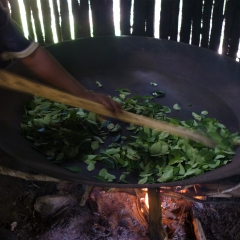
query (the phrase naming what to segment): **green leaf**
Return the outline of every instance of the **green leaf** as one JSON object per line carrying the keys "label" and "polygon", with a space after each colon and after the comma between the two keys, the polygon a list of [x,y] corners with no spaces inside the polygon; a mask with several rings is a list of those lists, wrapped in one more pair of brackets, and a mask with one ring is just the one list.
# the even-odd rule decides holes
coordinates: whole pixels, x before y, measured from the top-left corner
{"label": "green leaf", "polygon": [[119,178],[120,183],[121,182],[128,183],[125,179],[126,179],[126,174],[122,174]]}
{"label": "green leaf", "polygon": [[151,82],[150,83],[151,85],[155,86],[159,85],[157,83]]}
{"label": "green leaf", "polygon": [[192,113],[193,116],[196,120],[201,121],[202,117],[199,115],[193,112]]}
{"label": "green leaf", "polygon": [[74,166],[70,166],[65,168],[73,172],[77,172],[81,173],[82,169],[81,171],[81,168]]}
{"label": "green leaf", "polygon": [[100,177],[104,177],[104,179],[105,179],[109,182],[111,182],[115,179],[117,178],[113,175],[108,173],[106,169],[104,168],[100,170],[99,175]]}
{"label": "green leaf", "polygon": [[93,171],[95,168],[95,161],[91,162],[90,162],[87,168],[88,171]]}
{"label": "green leaf", "polygon": [[185,172],[184,177],[188,176],[197,175],[198,175],[202,172],[201,169],[197,168],[193,169],[189,168],[191,169],[188,169],[186,173]]}
{"label": "green leaf", "polygon": [[181,108],[177,103],[173,105],[173,109],[178,110],[182,109]]}
{"label": "green leaf", "polygon": [[95,159],[98,155],[87,155],[85,156],[86,160],[92,161],[91,160]]}
{"label": "green leaf", "polygon": [[100,170],[99,175],[99,176],[104,177],[107,175],[107,170],[104,168]]}
{"label": "green leaf", "polygon": [[96,83],[98,87],[102,87],[102,84],[98,81],[96,81]]}
{"label": "green leaf", "polygon": [[170,169],[162,174],[162,176],[156,181],[161,182],[165,182],[171,179],[172,179],[173,175],[173,168]]}
{"label": "green leaf", "polygon": [[212,169],[213,169],[220,165],[220,160],[216,160],[218,161],[214,161],[216,162],[212,164],[208,164],[208,166]]}
{"label": "green leaf", "polygon": [[92,150],[97,150],[99,147],[99,142],[97,141],[95,141],[91,143],[91,146]]}
{"label": "green leaf", "polygon": [[181,163],[178,164],[180,165],[178,165],[180,169],[179,168],[179,173],[180,175],[184,175],[185,174],[185,170]]}
{"label": "green leaf", "polygon": [[208,111],[202,111],[201,114],[203,115],[207,115],[208,113]]}
{"label": "green leaf", "polygon": [[163,155],[167,153],[169,148],[167,143],[163,141],[159,141],[156,143],[152,144],[152,145],[149,149],[150,155],[152,156],[156,156]]}
{"label": "green leaf", "polygon": [[100,143],[103,144],[104,142],[100,137],[96,136],[92,137]]}
{"label": "green leaf", "polygon": [[63,159],[64,155],[64,153],[59,153],[56,157],[56,161],[59,161]]}
{"label": "green leaf", "polygon": [[91,112],[89,112],[88,117],[88,119],[94,122],[98,121],[97,120],[96,114],[95,114]]}
{"label": "green leaf", "polygon": [[111,149],[107,149],[105,152],[105,154],[110,155],[112,155],[120,152],[120,148],[109,148]]}
{"label": "green leaf", "polygon": [[141,179],[138,181],[138,184],[145,184],[147,182],[148,178],[149,177],[145,177]]}

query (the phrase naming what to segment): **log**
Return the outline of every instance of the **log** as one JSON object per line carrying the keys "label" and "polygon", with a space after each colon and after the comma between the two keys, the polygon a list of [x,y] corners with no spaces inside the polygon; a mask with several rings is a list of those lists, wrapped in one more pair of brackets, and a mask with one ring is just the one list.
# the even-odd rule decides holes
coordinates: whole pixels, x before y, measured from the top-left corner
{"label": "log", "polygon": [[208,48],[209,44],[209,34],[210,24],[211,14],[213,2],[213,0],[205,0],[204,5],[203,17],[203,21],[202,34],[201,47]]}
{"label": "log", "polygon": [[206,240],[206,239],[202,226],[200,222],[197,218],[194,218],[193,221],[193,226],[196,239],[197,240]]}
{"label": "log", "polygon": [[131,5],[131,0],[120,0],[120,25],[121,35],[130,35],[130,28],[131,30],[130,21]]}
{"label": "log", "polygon": [[50,177],[45,175],[37,174],[36,175],[14,170],[3,166],[0,166],[0,174],[9,176],[14,177],[20,178],[29,181],[42,181],[57,182],[61,182],[62,180]]}
{"label": "log", "polygon": [[223,20],[224,16],[223,14],[224,0],[215,0],[213,13],[212,26],[210,41],[209,49],[210,49],[217,52],[219,49],[221,35],[222,29]]}
{"label": "log", "polygon": [[90,195],[94,187],[91,185],[85,185],[85,190],[83,195],[81,199],[79,205],[80,203],[81,208],[82,207],[86,205],[86,202]]}
{"label": "log", "polygon": [[150,239],[153,240],[166,240],[168,239],[167,234],[165,230],[162,225],[162,210],[160,196],[160,188],[150,188],[148,189],[149,207],[149,231]]}

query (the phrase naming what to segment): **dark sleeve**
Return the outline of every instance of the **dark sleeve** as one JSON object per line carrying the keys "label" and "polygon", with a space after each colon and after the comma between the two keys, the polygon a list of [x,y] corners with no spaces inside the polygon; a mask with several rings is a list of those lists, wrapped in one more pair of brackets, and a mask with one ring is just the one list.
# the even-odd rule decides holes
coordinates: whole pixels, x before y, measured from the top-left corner
{"label": "dark sleeve", "polygon": [[18,26],[13,22],[9,16],[8,12],[3,8],[1,4],[0,5],[0,54],[2,59],[6,60],[12,58],[20,58],[25,57],[29,55],[34,51],[35,51],[38,46],[38,44],[34,42],[32,42],[26,39],[21,32]]}

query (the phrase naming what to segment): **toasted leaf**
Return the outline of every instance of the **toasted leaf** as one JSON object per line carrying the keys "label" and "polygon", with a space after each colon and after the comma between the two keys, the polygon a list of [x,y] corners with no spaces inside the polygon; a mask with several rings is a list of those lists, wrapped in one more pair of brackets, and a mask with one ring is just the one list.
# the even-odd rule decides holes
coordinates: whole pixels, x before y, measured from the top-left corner
{"label": "toasted leaf", "polygon": [[182,109],[181,108],[177,103],[173,105],[173,109],[178,110]]}

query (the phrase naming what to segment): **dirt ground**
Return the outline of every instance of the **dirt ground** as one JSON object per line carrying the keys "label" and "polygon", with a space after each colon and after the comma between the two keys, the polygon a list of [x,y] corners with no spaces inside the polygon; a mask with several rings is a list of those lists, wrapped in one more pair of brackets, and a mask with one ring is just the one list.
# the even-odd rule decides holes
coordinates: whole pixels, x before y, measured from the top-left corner
{"label": "dirt ground", "polygon": [[195,215],[200,221],[204,230],[205,235],[207,240],[235,240],[240,239],[240,205],[230,204],[232,203],[226,204],[207,204],[205,205],[196,203],[193,208]]}
{"label": "dirt ground", "polygon": [[[95,187],[87,200],[86,205],[82,207],[78,204],[83,195],[85,186],[80,184],[68,183],[33,182],[7,176],[0,175],[0,188],[1,192],[0,203],[0,234],[3,229],[13,233],[16,238],[11,239],[27,240],[41,239],[44,240],[71,240],[75,239],[86,240],[113,240],[117,239],[122,240],[149,240],[147,217],[139,213],[139,206],[136,196],[124,192],[106,193],[106,191]],[[170,239],[189,239],[194,239],[191,227],[184,230],[186,221],[191,224],[185,203],[177,204],[176,200],[172,201],[169,200],[164,202],[163,209],[163,224],[170,237],[175,237]],[[34,209],[34,205],[37,199],[46,196],[73,196],[77,203],[60,209],[52,214],[45,211],[46,215],[41,214]],[[14,168],[21,171],[27,171],[22,167],[10,161],[8,167]],[[0,163],[5,165],[8,160],[6,156],[1,155],[0,159]],[[5,240],[9,239],[1,235],[0,240]]]}

